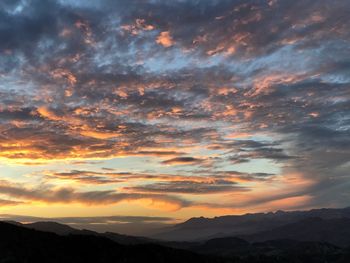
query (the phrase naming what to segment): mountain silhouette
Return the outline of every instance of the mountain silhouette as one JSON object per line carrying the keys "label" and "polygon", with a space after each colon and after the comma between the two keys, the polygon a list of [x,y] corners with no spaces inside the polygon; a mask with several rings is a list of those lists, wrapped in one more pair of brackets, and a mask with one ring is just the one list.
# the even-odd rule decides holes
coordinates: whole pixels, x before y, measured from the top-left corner
{"label": "mountain silhouette", "polygon": [[326,242],[331,243],[338,246],[350,246],[350,218],[336,218],[332,219],[312,218],[309,218],[293,223],[278,227],[271,230],[258,233],[252,235],[242,236],[242,238],[251,242],[257,242],[280,239],[288,239],[300,241],[309,241]]}
{"label": "mountain silhouette", "polygon": [[[27,224],[22,224],[14,221],[0,222],[0,263],[7,262],[54,262],[102,262],[124,262],[128,263],[145,262],[185,262],[242,263],[318,263],[322,262],[333,263],[350,263],[350,217],[348,217],[348,209],[321,209],[308,211],[287,212],[279,211],[274,213],[256,214],[249,214],[241,216],[225,216],[212,219],[204,218],[194,218],[173,227],[193,231],[200,231],[221,225],[222,229],[228,228],[227,233],[220,233],[226,236],[190,241],[165,241],[141,237],[128,236],[110,232],[100,233],[85,229],[81,230],[55,222],[39,222]],[[231,235],[228,233],[236,233],[238,229],[231,229],[230,226],[239,227],[250,234],[242,235]],[[267,227],[270,229],[261,231],[255,230]],[[273,226],[277,221],[277,226]],[[252,229],[248,229],[252,225]]]}
{"label": "mountain silhouette", "polygon": [[57,222],[53,222],[47,221],[49,222],[37,222],[26,224],[22,224],[22,226],[32,229],[33,229],[46,232],[50,232],[55,233],[59,235],[66,235],[71,234],[77,232],[79,232],[79,230],[73,228],[67,225],[58,223]]}
{"label": "mountain silhouette", "polygon": [[80,230],[67,225],[51,221],[42,221],[31,223],[24,224],[14,221],[3,221],[5,222],[19,226],[46,232],[54,233],[58,235],[68,235],[72,234],[77,235],[88,235],[104,237],[112,240],[120,244],[128,245],[145,244],[153,243],[158,244],[164,243],[164,242],[144,237],[132,236],[109,232],[101,233],[85,229]]}
{"label": "mountain silhouette", "polygon": [[177,241],[197,241],[220,237],[250,235],[269,230],[309,218],[333,219],[350,218],[350,208],[344,208],[342,209],[315,209],[308,211],[295,211],[287,212],[281,211],[265,213],[259,213],[240,215],[233,215],[210,218],[199,217],[197,218],[192,218],[182,223],[163,229],[163,231],[153,236],[153,238],[157,239]]}
{"label": "mountain silhouette", "polygon": [[105,237],[89,235],[79,235],[71,234],[64,236],[53,233],[39,231],[8,223],[0,222],[0,262],[11,262],[16,263],[33,262],[48,262],[53,263],[60,262],[64,263],[97,262],[124,262],[128,263],[145,262],[177,262],[222,262],[221,260],[212,257],[202,256],[189,251],[181,250],[162,246],[154,244],[134,245],[130,246],[119,244]]}

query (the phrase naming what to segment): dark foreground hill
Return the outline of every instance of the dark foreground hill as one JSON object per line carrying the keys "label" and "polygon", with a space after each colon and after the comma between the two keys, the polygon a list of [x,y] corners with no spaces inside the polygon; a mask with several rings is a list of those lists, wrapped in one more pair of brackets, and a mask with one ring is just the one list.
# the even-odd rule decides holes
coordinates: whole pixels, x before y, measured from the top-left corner
{"label": "dark foreground hill", "polygon": [[0,222],[0,262],[14,263],[31,262],[35,263],[39,262],[52,263],[61,262],[67,263],[94,262],[98,263],[113,262],[133,263],[148,262],[158,263],[199,262],[223,262],[213,257],[202,256],[189,251],[176,249],[153,244],[135,245],[121,245],[107,238],[97,236],[85,235],[73,235],[61,236],[53,233],[43,232],[18,226],[12,224]]}
{"label": "dark foreground hill", "polygon": [[27,224],[23,224],[16,222],[9,222],[11,223],[20,226],[41,231],[54,233],[60,235],[72,235],[70,234],[79,235],[89,235],[96,236],[105,237],[120,244],[128,245],[145,244],[153,243],[156,244],[163,243],[156,240],[150,239],[150,238],[134,236],[124,235],[110,232],[100,233],[93,231],[84,229],[82,230],[71,227],[67,225],[55,222],[49,221],[42,221],[40,222],[36,222]]}
{"label": "dark foreground hill", "polygon": [[325,242],[307,242],[281,239],[254,243],[250,243],[238,238],[228,238],[219,238],[210,240],[191,248],[191,250],[201,254],[216,255],[225,258],[230,262],[245,263],[346,263],[350,262],[350,248],[341,248]]}
{"label": "dark foreground hill", "polygon": [[54,233],[58,235],[89,235],[96,236],[105,237],[120,244],[127,245],[148,244],[152,243],[153,244],[158,244],[165,245],[167,242],[162,241],[140,236],[133,236],[116,233],[110,232],[99,233],[91,230],[83,229],[77,229],[67,225],[52,221],[42,221],[30,223],[22,223],[14,221],[2,221],[4,222],[23,227],[40,231]]}
{"label": "dark foreground hill", "polygon": [[25,224],[21,224],[17,222],[16,222],[18,226],[23,226],[27,228],[33,229],[45,232],[50,232],[55,233],[59,235],[68,235],[74,233],[79,233],[78,230],[67,225],[58,223],[57,222],[47,221],[43,221],[41,222],[37,222]]}
{"label": "dark foreground hill", "polygon": [[[107,262],[122,263],[140,263],[144,262],[161,263],[165,262],[170,263],[202,262],[207,263],[304,263],[350,263],[350,248],[341,247],[325,242],[311,242],[283,239],[258,242],[249,242],[240,238],[234,237],[217,238],[202,242],[162,243],[171,246],[175,245],[186,249],[180,249],[154,244],[122,245],[106,237],[101,236],[94,232],[84,231],[76,231],[64,226],[51,223],[44,223],[33,225],[37,227],[52,230],[51,226],[64,235],[39,231],[18,224],[0,223],[0,263],[28,263],[35,262],[56,263],[60,262],[71,263],[90,262],[103,263]],[[66,230],[73,231],[67,235]]]}

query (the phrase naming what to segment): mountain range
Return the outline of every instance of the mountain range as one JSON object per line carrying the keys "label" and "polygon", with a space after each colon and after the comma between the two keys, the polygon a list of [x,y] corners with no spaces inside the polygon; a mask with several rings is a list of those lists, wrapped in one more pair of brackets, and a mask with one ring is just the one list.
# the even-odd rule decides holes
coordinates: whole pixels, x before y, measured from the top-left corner
{"label": "mountain range", "polygon": [[350,206],[349,208],[335,209],[327,208],[319,209],[315,209],[307,211],[293,211],[287,212],[283,211],[238,215],[232,215],[209,218],[200,217],[196,218],[192,218],[182,223],[170,227],[164,228],[162,232],[153,236],[153,237],[157,239],[179,241],[194,241],[207,240],[211,238],[231,236],[237,236],[250,235],[271,230],[280,227],[298,222],[308,218],[317,218],[325,220],[348,218],[350,218]]}
{"label": "mountain range", "polygon": [[[220,258],[202,256],[193,252],[163,246],[154,244],[130,245],[124,245],[102,236],[82,234],[76,234],[58,235],[54,233],[35,230],[29,227],[11,223],[0,222],[0,262],[3,263],[23,263],[39,262],[52,263],[67,263],[94,262],[98,263],[113,262],[127,263],[146,262],[164,263],[167,262],[173,263],[182,262],[223,262]],[[55,232],[58,228],[51,223],[47,224],[40,224],[40,228],[44,227],[55,226]],[[39,224],[34,225],[36,228]]]}
{"label": "mountain range", "polygon": [[310,263],[329,262],[341,263],[350,262],[350,208],[342,209],[318,209],[307,211],[301,211],[249,214],[238,216],[227,216],[211,218],[193,218],[183,223],[167,228],[156,238],[129,236],[110,232],[100,233],[85,229],[79,230],[67,225],[51,222],[38,222],[24,224],[12,221],[0,223],[1,234],[0,239],[0,262],[168,262],[230,262],[234,263],[275,262],[306,262]]}

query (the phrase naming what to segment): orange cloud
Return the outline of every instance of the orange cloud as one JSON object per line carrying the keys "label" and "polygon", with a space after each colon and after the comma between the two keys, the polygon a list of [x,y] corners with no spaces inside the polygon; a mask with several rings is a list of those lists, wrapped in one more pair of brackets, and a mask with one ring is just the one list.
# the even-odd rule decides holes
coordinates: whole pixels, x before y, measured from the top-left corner
{"label": "orange cloud", "polygon": [[37,108],[38,113],[42,116],[50,120],[57,121],[63,120],[62,119],[62,118],[58,116],[52,111],[48,108],[44,106],[40,106],[42,107]]}
{"label": "orange cloud", "polygon": [[102,132],[91,130],[83,130],[79,133],[82,135],[88,137],[90,137],[98,139],[110,139],[122,136],[123,135],[117,132],[105,132],[107,131]]}
{"label": "orange cloud", "polygon": [[73,73],[66,69],[62,68],[59,68],[54,70],[50,73],[53,78],[56,79],[64,79],[71,85],[75,85],[77,81],[77,79],[75,75]]}
{"label": "orange cloud", "polygon": [[143,19],[137,18],[134,24],[130,24],[122,25],[120,28],[125,31],[131,33],[131,34],[136,36],[136,35],[140,34],[141,31],[150,31],[154,29],[155,27],[152,25],[146,23],[145,19]]}
{"label": "orange cloud", "polygon": [[171,36],[169,31],[164,31],[160,33],[156,40],[156,44],[157,43],[165,47],[169,47],[175,44],[174,43],[174,42]]}

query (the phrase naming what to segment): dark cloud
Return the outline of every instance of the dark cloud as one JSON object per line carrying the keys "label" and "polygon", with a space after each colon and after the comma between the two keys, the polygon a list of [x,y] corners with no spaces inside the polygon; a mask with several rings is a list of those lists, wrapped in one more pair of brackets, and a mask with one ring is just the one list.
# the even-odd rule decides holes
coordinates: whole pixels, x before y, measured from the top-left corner
{"label": "dark cloud", "polygon": [[203,160],[198,158],[190,157],[178,157],[170,159],[169,159],[162,162],[162,164],[171,165],[185,165],[198,164],[202,162],[203,162]]}
{"label": "dark cloud", "polygon": [[178,181],[162,183],[163,182],[151,184],[141,186],[125,188],[128,190],[131,190],[139,192],[166,193],[173,193],[196,194],[207,194],[228,192],[243,191],[247,191],[248,189],[238,185],[235,182],[222,180],[214,180],[211,182],[200,182],[182,181]]}

